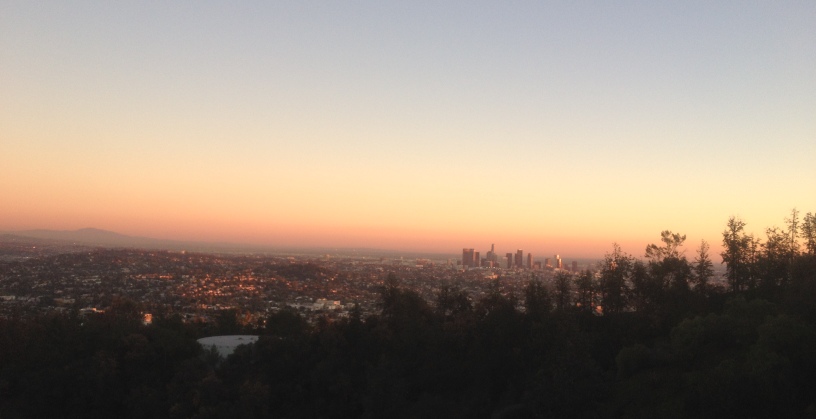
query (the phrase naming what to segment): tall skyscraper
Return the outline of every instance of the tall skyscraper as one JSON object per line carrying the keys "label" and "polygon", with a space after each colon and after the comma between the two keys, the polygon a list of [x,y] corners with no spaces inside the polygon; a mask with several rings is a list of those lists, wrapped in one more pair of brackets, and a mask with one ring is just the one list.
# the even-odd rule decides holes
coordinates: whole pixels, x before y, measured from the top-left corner
{"label": "tall skyscraper", "polygon": [[513,257],[514,257],[513,253],[508,253],[506,254],[507,264],[507,269],[511,269],[513,265]]}
{"label": "tall skyscraper", "polygon": [[474,265],[474,249],[472,248],[463,248],[462,265],[464,268],[473,267]]}
{"label": "tall skyscraper", "polygon": [[531,253],[528,253],[527,258],[527,269],[533,269],[533,257]]}
{"label": "tall skyscraper", "polygon": [[475,252],[473,258],[473,266],[476,267],[481,267],[481,265],[480,252]]}
{"label": "tall skyscraper", "polygon": [[487,252],[486,257],[487,261],[492,262],[493,266],[497,262],[498,258],[496,254],[495,253],[495,249],[494,244],[491,244],[491,250]]}
{"label": "tall skyscraper", "polygon": [[515,256],[515,267],[521,269],[522,269],[524,265],[523,262],[523,251],[522,249],[518,249]]}

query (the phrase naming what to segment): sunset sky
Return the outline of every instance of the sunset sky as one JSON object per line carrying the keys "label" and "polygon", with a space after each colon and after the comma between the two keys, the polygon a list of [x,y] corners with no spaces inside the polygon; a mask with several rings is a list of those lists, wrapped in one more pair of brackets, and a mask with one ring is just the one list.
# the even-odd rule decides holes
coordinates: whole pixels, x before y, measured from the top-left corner
{"label": "sunset sky", "polygon": [[598,257],[617,243],[637,257],[667,229],[687,235],[688,257],[704,238],[717,253],[728,217],[742,217],[750,231],[764,238],[765,227],[782,226],[791,209],[816,213],[816,1],[539,2],[425,1],[280,2],[24,1],[0,0],[0,230],[101,228],[125,234],[158,238],[296,246],[363,247],[455,253],[468,246],[485,253],[493,242],[501,254],[521,248],[543,256]]}

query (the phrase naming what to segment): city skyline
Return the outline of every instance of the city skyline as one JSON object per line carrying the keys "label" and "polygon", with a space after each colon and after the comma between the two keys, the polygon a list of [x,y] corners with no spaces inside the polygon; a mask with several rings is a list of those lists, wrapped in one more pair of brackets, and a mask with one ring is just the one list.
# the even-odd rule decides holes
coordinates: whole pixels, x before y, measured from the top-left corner
{"label": "city skyline", "polygon": [[746,221],[746,230],[762,240],[766,227],[781,226],[793,207],[804,213],[816,211],[816,81],[815,6],[814,2],[653,4],[639,1],[608,5],[524,2],[512,5],[484,2],[456,2],[436,5],[365,2],[342,6],[310,2],[286,4],[132,4],[69,2],[6,2],[0,5],[0,128],[0,231],[95,228],[160,239],[299,247],[355,247],[450,253],[468,243],[506,243],[499,255],[521,249],[533,254],[599,258],[616,244],[637,258],[667,230],[686,235],[687,258],[706,239],[717,262],[724,228],[731,215]]}
{"label": "city skyline", "polygon": [[525,253],[523,249],[517,249],[515,253],[511,252],[506,253],[501,260],[495,250],[495,244],[490,245],[491,250],[487,251],[485,258],[480,258],[480,252],[475,250],[475,248],[463,248],[461,260],[456,263],[464,269],[473,268],[499,268],[519,270],[526,269],[526,270],[563,269],[576,273],[578,272],[578,263],[576,259],[581,259],[585,261],[589,258],[577,257],[573,257],[565,269],[563,264],[563,260],[559,254],[553,254],[552,260],[555,262],[551,263],[549,257],[535,257],[532,252],[527,252],[525,257]]}

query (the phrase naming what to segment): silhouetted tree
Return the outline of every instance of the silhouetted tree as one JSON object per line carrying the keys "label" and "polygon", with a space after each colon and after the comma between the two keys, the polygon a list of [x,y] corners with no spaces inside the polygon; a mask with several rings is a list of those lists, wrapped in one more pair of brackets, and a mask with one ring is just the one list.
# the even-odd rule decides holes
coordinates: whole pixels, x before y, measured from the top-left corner
{"label": "silhouetted tree", "polygon": [[800,231],[801,227],[799,217],[799,211],[795,208],[791,210],[790,217],[786,217],[785,222],[787,226],[786,237],[787,235],[787,262],[790,263],[799,251],[798,239],[800,235]]}
{"label": "silhouetted tree", "polygon": [[654,244],[647,245],[645,255],[649,262],[650,273],[655,280],[659,282],[662,286],[676,294],[685,292],[689,290],[690,268],[686,259],[680,250],[687,236],[678,234],[666,230],[661,233],[661,241],[665,244],[661,246]]}
{"label": "silhouetted tree", "polygon": [[809,321],[811,324],[816,325],[816,310],[813,309],[813,302],[816,301],[816,254],[803,254],[796,258],[790,266],[790,280],[788,288],[786,292],[785,306],[794,314]]}
{"label": "silhouetted tree", "polygon": [[577,289],[577,305],[579,305],[582,311],[592,311],[594,308],[594,294],[595,292],[594,275],[590,270],[586,269],[581,272],[577,279],[576,287]]}
{"label": "silhouetted tree", "polygon": [[632,285],[630,303],[635,310],[642,313],[653,313],[665,302],[667,290],[661,278],[651,275],[647,267],[640,260],[633,263],[631,281]]}
{"label": "silhouetted tree", "polygon": [[[489,316],[492,313],[502,313],[515,312],[517,298],[511,294],[505,295],[499,278],[491,282],[488,290],[485,296],[478,300],[474,308],[477,314],[482,318]],[[547,288],[537,280],[533,280],[527,283],[526,290],[533,283],[530,294],[533,310],[539,313],[544,313],[549,311],[552,303]],[[525,291],[525,303],[529,294]]]}
{"label": "silhouetted tree", "polygon": [[555,275],[554,282],[554,301],[556,310],[563,311],[572,306],[572,285],[573,275],[565,271],[560,271]]}
{"label": "silhouetted tree", "polygon": [[467,292],[458,287],[450,286],[443,286],[438,290],[436,301],[436,308],[439,315],[446,319],[454,318],[463,313],[472,311],[472,304]]}
{"label": "silhouetted tree", "polygon": [[604,313],[615,313],[623,311],[628,305],[630,274],[631,276],[634,258],[622,251],[618,244],[614,242],[612,253],[606,253],[601,265],[599,291],[600,289]]}
{"label": "silhouetted tree", "polygon": [[804,216],[802,224],[800,231],[800,235],[803,239],[805,243],[805,251],[813,255],[816,254],[816,216],[809,212]]}
{"label": "silhouetted tree", "polygon": [[237,309],[222,309],[217,312],[215,318],[215,327],[212,332],[214,335],[232,335],[239,334],[243,331],[239,319],[239,313]]}
{"label": "silhouetted tree", "polygon": [[310,327],[307,321],[295,310],[289,307],[285,307],[277,312],[270,314],[266,321],[265,329],[267,334],[279,337],[290,338],[296,338],[304,336],[310,331]]}
{"label": "silhouetted tree", "polygon": [[[552,310],[553,300],[550,291],[547,286],[537,279],[531,279],[524,288],[524,306],[527,314],[530,318],[539,319],[543,318]],[[498,301],[502,301],[497,297],[496,297]]]}
{"label": "silhouetted tree", "polygon": [[721,254],[723,261],[726,265],[726,277],[732,292],[736,292],[744,290],[748,285],[751,266],[751,245],[753,241],[752,237],[745,235],[744,231],[745,223],[736,217],[731,217],[728,221],[726,230],[722,233],[723,237],[723,251]]}
{"label": "silhouetted tree", "polygon": [[645,257],[652,262],[658,263],[668,258],[681,258],[680,248],[683,244],[687,236],[674,233],[668,230],[661,231],[661,241],[665,244],[661,246],[652,243],[648,245],[645,252]]}
{"label": "silhouetted tree", "polygon": [[766,298],[773,298],[777,292],[779,288],[784,288],[787,282],[788,270],[788,266],[790,263],[790,243],[789,236],[785,233],[781,232],[778,228],[774,227],[766,229],[767,240],[761,246],[762,250],[759,255],[757,262],[757,273],[759,277],[759,284],[760,290]]}
{"label": "silhouetted tree", "polygon": [[694,261],[693,270],[694,289],[700,294],[707,295],[710,287],[709,282],[714,275],[713,264],[708,254],[709,246],[705,240],[702,240],[700,246],[697,251],[697,255]]}
{"label": "silhouetted tree", "polygon": [[407,333],[409,337],[413,334],[417,333],[433,319],[433,311],[429,304],[414,290],[404,289],[399,286],[399,280],[394,273],[389,273],[381,292],[381,318],[392,332],[399,333]]}

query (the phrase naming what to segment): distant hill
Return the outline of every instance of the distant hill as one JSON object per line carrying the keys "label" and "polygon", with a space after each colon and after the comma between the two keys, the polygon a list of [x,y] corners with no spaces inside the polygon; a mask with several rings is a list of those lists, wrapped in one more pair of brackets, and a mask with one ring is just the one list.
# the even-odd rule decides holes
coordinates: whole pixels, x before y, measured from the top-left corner
{"label": "distant hill", "polygon": [[111,247],[161,248],[162,249],[177,249],[184,248],[187,243],[169,240],[163,240],[144,237],[139,237],[129,236],[110,231],[93,228],[84,228],[77,230],[47,230],[41,229],[10,232],[8,233],[18,236],[76,244],[92,246]]}
{"label": "distant hill", "polygon": [[213,243],[169,240],[135,236],[130,236],[110,231],[94,228],[84,228],[76,230],[50,230],[42,229],[6,232],[0,232],[0,240],[6,241],[33,240],[48,242],[52,244],[97,247],[120,248],[131,248],[165,250],[184,250],[197,252],[214,253],[278,253],[282,252],[291,253],[315,253],[315,249],[305,249],[301,250],[276,248],[269,246],[227,243]]}
{"label": "distant hill", "polygon": [[329,254],[342,257],[378,257],[393,259],[402,257],[406,260],[417,258],[439,259],[458,258],[458,254],[444,254],[365,248],[333,248],[313,247],[309,248],[285,247],[231,243],[213,243],[169,240],[135,236],[130,236],[111,231],[94,228],[84,228],[76,230],[49,230],[43,229],[0,232],[0,240],[8,241],[15,237],[42,240],[53,242],[63,245],[89,246],[93,247],[132,248],[166,250],[183,250],[210,253],[254,253],[304,255],[324,255]]}
{"label": "distant hill", "polygon": [[111,231],[103,230],[96,228],[84,228],[77,230],[32,230],[16,231],[12,233],[18,236],[32,237],[40,239],[65,241],[80,244],[103,246],[117,246],[128,247],[136,245],[142,245],[157,240],[144,237],[133,237]]}

